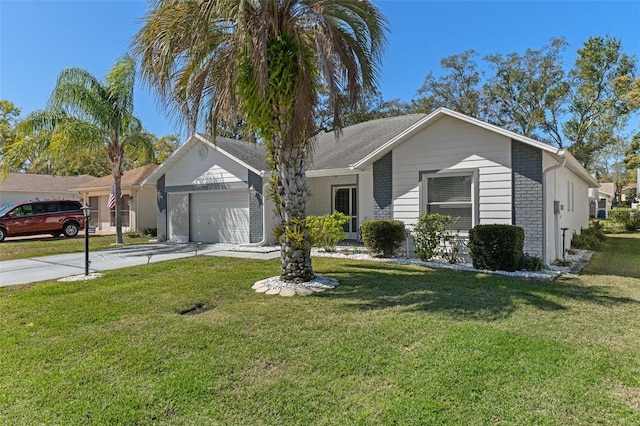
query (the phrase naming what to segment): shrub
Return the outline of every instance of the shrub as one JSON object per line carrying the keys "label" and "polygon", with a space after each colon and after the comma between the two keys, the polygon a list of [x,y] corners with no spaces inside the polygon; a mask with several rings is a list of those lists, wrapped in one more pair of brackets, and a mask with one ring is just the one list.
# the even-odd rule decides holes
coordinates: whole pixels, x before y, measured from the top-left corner
{"label": "shrub", "polygon": [[127,231],[126,234],[129,238],[140,238],[144,235],[139,231],[131,230],[129,231]]}
{"label": "shrub", "polygon": [[142,234],[146,236],[153,237],[157,237],[157,228],[145,228],[143,229],[142,230]]}
{"label": "shrub", "polygon": [[424,261],[437,257],[444,259],[455,264],[458,260],[458,235],[452,232],[452,227],[457,221],[446,215],[425,213],[420,216],[416,225],[413,229],[414,243],[416,253],[420,259]]}
{"label": "shrub", "polygon": [[307,225],[309,229],[311,242],[312,246],[324,248],[327,251],[334,251],[337,243],[347,238],[343,228],[343,225],[348,223],[350,219],[348,215],[335,211],[333,213],[320,216],[311,215],[307,217]]}
{"label": "shrub", "polygon": [[540,271],[544,269],[544,263],[541,258],[536,256],[532,256],[526,253],[523,257],[522,262],[520,268],[521,270],[530,271]]}
{"label": "shrub", "polygon": [[477,225],[469,231],[469,246],[474,267],[481,269],[515,271],[521,266],[523,257],[524,229],[520,227],[512,225]]}
{"label": "shrub", "polygon": [[391,257],[405,240],[406,236],[405,226],[403,222],[399,220],[371,220],[363,223],[361,227],[363,241],[366,247],[375,253],[381,253],[383,257]]}
{"label": "shrub", "polygon": [[580,234],[578,234],[574,231],[571,243],[572,248],[576,249],[591,250],[597,250],[606,237],[603,230],[604,229],[603,225],[596,221],[591,223],[587,229],[582,229]]}
{"label": "shrub", "polygon": [[627,231],[634,231],[640,229],[640,210],[636,209],[624,208],[617,208],[609,211],[609,216],[618,223],[622,224]]}

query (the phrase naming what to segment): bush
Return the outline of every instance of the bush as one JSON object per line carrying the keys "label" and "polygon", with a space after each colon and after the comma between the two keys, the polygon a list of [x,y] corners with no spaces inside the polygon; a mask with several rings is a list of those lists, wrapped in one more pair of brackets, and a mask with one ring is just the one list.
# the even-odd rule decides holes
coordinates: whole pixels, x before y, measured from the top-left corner
{"label": "bush", "polygon": [[153,237],[157,237],[157,228],[145,228],[142,230],[142,234],[146,236]]}
{"label": "bush", "polygon": [[622,224],[627,231],[634,231],[640,229],[640,210],[636,209],[624,208],[617,208],[609,211],[609,216],[618,223]]}
{"label": "bush", "polygon": [[364,245],[374,253],[381,253],[383,257],[391,257],[405,240],[406,234],[404,222],[397,220],[373,220],[362,223],[361,229]]}
{"label": "bush", "polygon": [[413,229],[414,243],[416,253],[421,260],[425,261],[436,257],[444,259],[452,263],[458,262],[458,247],[456,243],[458,239],[458,235],[452,232],[452,227],[457,221],[446,215],[425,213],[420,216],[416,225]]}
{"label": "bush", "polygon": [[316,247],[321,247],[328,251],[335,251],[336,244],[347,237],[342,226],[348,223],[350,219],[348,215],[335,211],[333,213],[321,216],[317,216],[311,215],[307,217],[307,225],[309,229],[311,244]]}
{"label": "bush", "polygon": [[520,268],[521,270],[530,271],[540,271],[544,269],[544,263],[542,259],[536,256],[532,256],[526,253],[523,257],[522,262]]}
{"label": "bush", "polygon": [[480,269],[514,271],[521,267],[523,256],[524,230],[520,227],[512,225],[477,225],[469,231],[469,246],[474,268]]}
{"label": "bush", "polygon": [[578,234],[574,231],[571,243],[572,248],[576,249],[591,250],[597,250],[605,239],[604,226],[597,221],[591,223],[587,229],[582,229],[580,234]]}

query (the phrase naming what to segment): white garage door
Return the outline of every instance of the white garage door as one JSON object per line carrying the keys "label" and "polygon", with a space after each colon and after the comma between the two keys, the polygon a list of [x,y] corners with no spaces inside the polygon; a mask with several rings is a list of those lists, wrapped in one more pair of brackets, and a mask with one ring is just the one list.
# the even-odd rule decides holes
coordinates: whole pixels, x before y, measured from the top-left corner
{"label": "white garage door", "polygon": [[191,193],[190,212],[190,240],[201,242],[214,242],[238,244],[244,244],[249,242],[249,199],[247,190],[240,191],[230,191]]}

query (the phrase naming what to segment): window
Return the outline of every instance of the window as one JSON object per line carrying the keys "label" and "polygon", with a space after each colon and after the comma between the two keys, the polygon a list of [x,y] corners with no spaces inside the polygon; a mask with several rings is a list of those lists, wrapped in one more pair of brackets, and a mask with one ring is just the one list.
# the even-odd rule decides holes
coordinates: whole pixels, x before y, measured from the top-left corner
{"label": "window", "polygon": [[99,225],[100,212],[99,209],[100,205],[98,196],[89,196],[89,205],[91,209],[90,214],[90,226],[98,227]]}
{"label": "window", "polygon": [[427,177],[426,182],[426,213],[436,213],[451,216],[454,220],[458,217],[457,228],[461,231],[467,231],[473,227],[473,203],[472,188],[473,178],[471,174],[458,174],[454,175],[432,175]]}
{"label": "window", "polygon": [[357,200],[357,188],[353,185],[348,187],[333,187],[333,210],[340,212],[350,217],[350,222],[342,226],[346,233],[354,233],[358,231]]}

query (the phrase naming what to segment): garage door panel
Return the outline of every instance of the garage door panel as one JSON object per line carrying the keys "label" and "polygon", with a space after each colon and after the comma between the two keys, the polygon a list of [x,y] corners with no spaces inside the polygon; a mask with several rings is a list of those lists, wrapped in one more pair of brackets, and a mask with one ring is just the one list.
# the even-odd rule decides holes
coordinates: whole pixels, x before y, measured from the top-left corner
{"label": "garage door panel", "polygon": [[244,191],[226,191],[224,192],[212,192],[192,194],[191,199],[191,210],[190,224],[192,241],[215,242],[239,244],[249,243],[249,220],[248,193]]}

